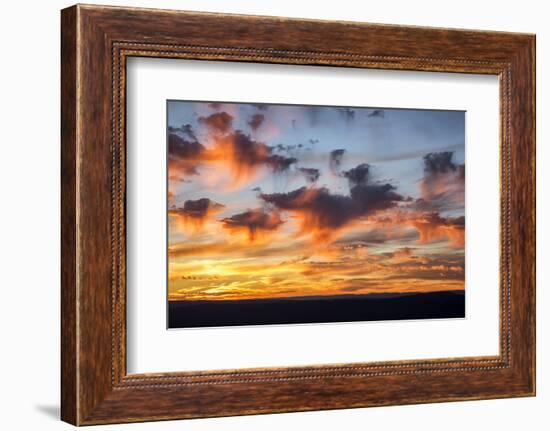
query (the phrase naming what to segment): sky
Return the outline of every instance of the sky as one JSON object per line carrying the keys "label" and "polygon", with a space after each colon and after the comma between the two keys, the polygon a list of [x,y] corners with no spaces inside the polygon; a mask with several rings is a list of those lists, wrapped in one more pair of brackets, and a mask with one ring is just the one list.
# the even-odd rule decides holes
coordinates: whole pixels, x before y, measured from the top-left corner
{"label": "sky", "polygon": [[183,101],[168,101],[168,282],[169,300],[221,300],[464,290],[464,244],[465,112],[454,111]]}

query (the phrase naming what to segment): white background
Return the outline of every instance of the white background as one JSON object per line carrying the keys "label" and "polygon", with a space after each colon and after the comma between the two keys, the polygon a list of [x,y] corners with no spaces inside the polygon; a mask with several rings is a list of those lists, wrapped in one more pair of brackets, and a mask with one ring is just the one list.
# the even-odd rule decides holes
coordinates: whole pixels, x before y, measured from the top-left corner
{"label": "white background", "polygon": [[[10,430],[29,429],[52,430],[71,428],[57,420],[59,405],[59,69],[59,9],[71,3],[62,1],[4,2],[0,19],[2,54],[0,88],[2,115],[0,172],[2,188],[2,210],[0,214],[1,289],[0,314],[2,333],[0,400],[2,404],[1,427]],[[500,430],[547,429],[550,418],[548,407],[550,402],[549,343],[549,295],[544,291],[549,282],[550,272],[544,265],[550,258],[550,232],[543,220],[550,218],[550,194],[543,192],[550,183],[550,170],[541,168],[550,164],[550,151],[547,147],[549,127],[543,119],[550,117],[549,69],[550,34],[544,2],[534,0],[445,3],[438,1],[407,1],[363,2],[344,0],[336,2],[320,2],[289,0],[244,1],[204,0],[191,1],[141,0],[105,2],[111,4],[315,18],[354,20],[387,23],[532,32],[537,32],[538,200],[538,290],[537,294],[538,356],[538,397],[531,398],[317,412],[100,427],[95,429],[194,430],[276,430],[280,429],[355,430],[373,429],[442,430],[465,430],[486,427]]]}
{"label": "white background", "polygon": [[[128,373],[340,363],[473,356],[498,355],[499,314],[499,225],[493,221],[499,218],[499,83],[497,76],[318,67],[140,58],[129,60],[127,83],[128,129],[127,172],[128,176],[127,223]],[[466,283],[466,318],[429,320],[300,325],[282,325],[166,330],[166,234],[166,99],[212,100],[362,106],[461,110],[466,112]]]}

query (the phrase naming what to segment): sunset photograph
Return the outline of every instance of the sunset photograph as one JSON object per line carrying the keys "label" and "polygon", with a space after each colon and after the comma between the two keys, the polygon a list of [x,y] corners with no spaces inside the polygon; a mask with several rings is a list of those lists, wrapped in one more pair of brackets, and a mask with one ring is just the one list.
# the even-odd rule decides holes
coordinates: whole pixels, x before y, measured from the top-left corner
{"label": "sunset photograph", "polygon": [[465,113],[461,111],[222,102],[168,100],[167,109],[168,328],[217,327],[226,326],[465,318]]}

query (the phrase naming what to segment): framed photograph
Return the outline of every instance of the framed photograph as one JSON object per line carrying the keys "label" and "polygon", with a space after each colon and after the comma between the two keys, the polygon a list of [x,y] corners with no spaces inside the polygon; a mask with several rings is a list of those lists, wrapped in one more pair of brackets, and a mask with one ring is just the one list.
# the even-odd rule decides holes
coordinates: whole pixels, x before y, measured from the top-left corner
{"label": "framed photograph", "polygon": [[62,153],[62,420],[83,425],[528,396],[535,395],[535,35],[81,5],[62,10]]}

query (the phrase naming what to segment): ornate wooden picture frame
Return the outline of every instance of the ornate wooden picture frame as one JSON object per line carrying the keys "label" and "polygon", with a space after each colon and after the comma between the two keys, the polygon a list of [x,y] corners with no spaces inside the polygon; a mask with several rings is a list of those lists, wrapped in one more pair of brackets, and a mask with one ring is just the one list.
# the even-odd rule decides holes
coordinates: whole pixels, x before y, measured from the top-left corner
{"label": "ornate wooden picture frame", "polygon": [[[61,45],[62,51],[62,151],[62,312],[61,415],[64,422],[81,425],[360,407],[527,396],[535,395],[535,36],[524,34],[414,27],[110,7],[77,5],[62,11]],[[302,65],[325,65],[358,68],[469,73],[498,75],[500,84],[501,215],[500,224],[500,355],[494,356],[237,370],[140,374],[126,373],[126,278],[125,243],[126,59],[134,56]]]}

